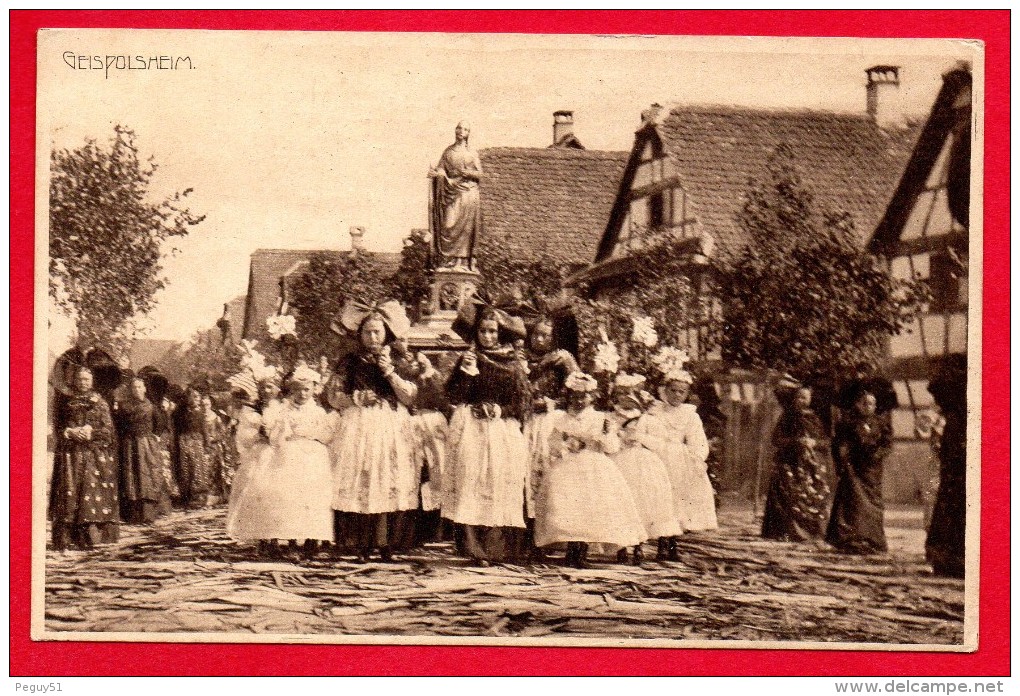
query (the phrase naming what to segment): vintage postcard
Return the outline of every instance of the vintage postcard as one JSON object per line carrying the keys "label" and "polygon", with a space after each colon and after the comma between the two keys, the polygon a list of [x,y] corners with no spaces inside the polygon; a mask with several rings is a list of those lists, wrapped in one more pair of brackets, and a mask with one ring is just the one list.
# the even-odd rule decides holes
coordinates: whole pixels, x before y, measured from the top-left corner
{"label": "vintage postcard", "polygon": [[711,37],[90,29],[51,29],[38,32],[32,634],[35,640],[974,651],[978,645],[984,48],[979,41]]}

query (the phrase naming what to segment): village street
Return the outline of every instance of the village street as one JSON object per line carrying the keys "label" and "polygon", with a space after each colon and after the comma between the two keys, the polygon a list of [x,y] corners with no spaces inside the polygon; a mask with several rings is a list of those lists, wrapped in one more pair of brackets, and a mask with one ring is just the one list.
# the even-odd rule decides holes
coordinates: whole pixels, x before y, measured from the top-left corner
{"label": "village street", "polygon": [[920,511],[913,508],[890,509],[885,518],[891,554],[866,558],[836,554],[823,545],[789,544],[761,540],[750,505],[727,501],[720,512],[720,531],[682,539],[680,563],[646,562],[640,569],[601,562],[591,569],[575,570],[557,565],[472,567],[451,553],[451,544],[432,544],[390,564],[356,564],[348,561],[256,562],[250,549],[230,541],[223,532],[224,508],[171,514],[150,527],[124,527],[119,544],[99,550],[61,555],[47,552],[45,625],[48,631],[360,635],[596,638],[617,637],[698,640],[826,641],[870,643],[953,644],[963,642],[963,581],[933,577],[924,560]]}

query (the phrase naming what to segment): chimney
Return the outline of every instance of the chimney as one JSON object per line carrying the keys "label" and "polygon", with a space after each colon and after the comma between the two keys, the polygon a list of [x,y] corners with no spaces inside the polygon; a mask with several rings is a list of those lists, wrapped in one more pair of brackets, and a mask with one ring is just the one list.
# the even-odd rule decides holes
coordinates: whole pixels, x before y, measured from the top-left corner
{"label": "chimney", "polygon": [[554,112],[553,135],[553,145],[559,144],[566,138],[573,134],[573,112],[568,110],[559,110]]}
{"label": "chimney", "polygon": [[351,242],[351,251],[359,251],[363,250],[363,240],[366,229],[362,226],[350,226],[349,231]]}
{"label": "chimney", "polygon": [[883,65],[878,65],[867,69],[868,82],[866,91],[867,99],[867,114],[879,127],[884,128],[903,126],[903,119],[900,98],[899,66]]}

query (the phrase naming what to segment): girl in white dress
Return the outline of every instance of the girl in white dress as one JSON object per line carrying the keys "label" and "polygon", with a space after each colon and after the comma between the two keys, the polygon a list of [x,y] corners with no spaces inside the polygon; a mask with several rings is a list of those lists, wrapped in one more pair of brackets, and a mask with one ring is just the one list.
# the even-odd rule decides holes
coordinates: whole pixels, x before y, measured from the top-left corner
{"label": "girl in white dress", "polygon": [[253,478],[245,486],[244,498],[249,499],[254,513],[246,516],[245,525],[253,538],[297,542],[303,539],[305,557],[312,557],[318,549],[318,541],[333,541],[332,482],[327,445],[334,439],[335,417],[327,413],[313,399],[315,387],[321,380],[319,373],[300,363],[288,380],[288,398],[277,407],[265,410],[262,415],[262,429],[268,439],[269,447],[261,456],[267,458],[258,475],[258,486]]}
{"label": "girl in white dress", "polygon": [[[661,451],[664,428],[656,416],[646,412],[638,391],[646,379],[639,375],[619,374],[615,380],[613,393],[614,405],[614,419],[620,433],[621,450],[612,457],[628,483],[645,528],[644,540],[681,535],[682,530],[675,514],[672,487],[666,465],[656,452]],[[638,566],[644,558],[642,546],[636,545],[633,550],[633,563]],[[626,549],[621,549],[618,555],[622,563],[626,558]]]}
{"label": "girl in white dress", "polygon": [[[708,474],[707,459],[709,452],[709,444],[695,405],[686,403],[694,377],[684,369],[673,369],[665,375],[659,392],[664,405],[655,414],[666,430],[658,452],[667,466],[673,488],[674,505],[677,518],[684,531],[700,531],[718,528],[714,499],[714,492]],[[678,560],[676,536],[667,540],[668,560]]]}
{"label": "girl in white dress", "polygon": [[593,377],[577,371],[566,378],[567,411],[556,421],[549,439],[550,460],[537,495],[535,544],[540,547],[567,542],[566,563],[579,568],[586,567],[589,544],[598,544],[616,548],[638,546],[645,539],[645,532],[626,480],[608,455],[619,451],[619,439],[607,416],[591,407],[592,395],[599,385]]}
{"label": "girl in white dress", "polygon": [[272,469],[272,452],[264,423],[273,410],[280,407],[278,379],[275,371],[262,375],[258,382],[252,374],[241,373],[228,379],[235,391],[244,401],[239,410],[236,438],[239,465],[231,488],[226,523],[227,536],[239,540],[257,540],[259,555],[274,556],[278,547],[267,538],[262,536],[262,520],[266,513],[262,507],[272,495],[271,491],[266,491],[266,485],[273,485],[266,473]]}

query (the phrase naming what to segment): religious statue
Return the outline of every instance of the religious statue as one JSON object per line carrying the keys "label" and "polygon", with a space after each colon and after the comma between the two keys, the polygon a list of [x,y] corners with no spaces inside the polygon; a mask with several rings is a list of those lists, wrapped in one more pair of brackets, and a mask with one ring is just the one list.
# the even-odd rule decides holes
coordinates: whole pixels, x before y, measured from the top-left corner
{"label": "religious statue", "polygon": [[479,186],[482,169],[478,154],[468,146],[470,125],[462,120],[455,129],[456,142],[445,149],[438,165],[429,172],[431,183],[430,213],[433,241],[433,253],[438,267],[451,267],[473,270],[473,253],[476,240],[481,228],[481,212]]}

